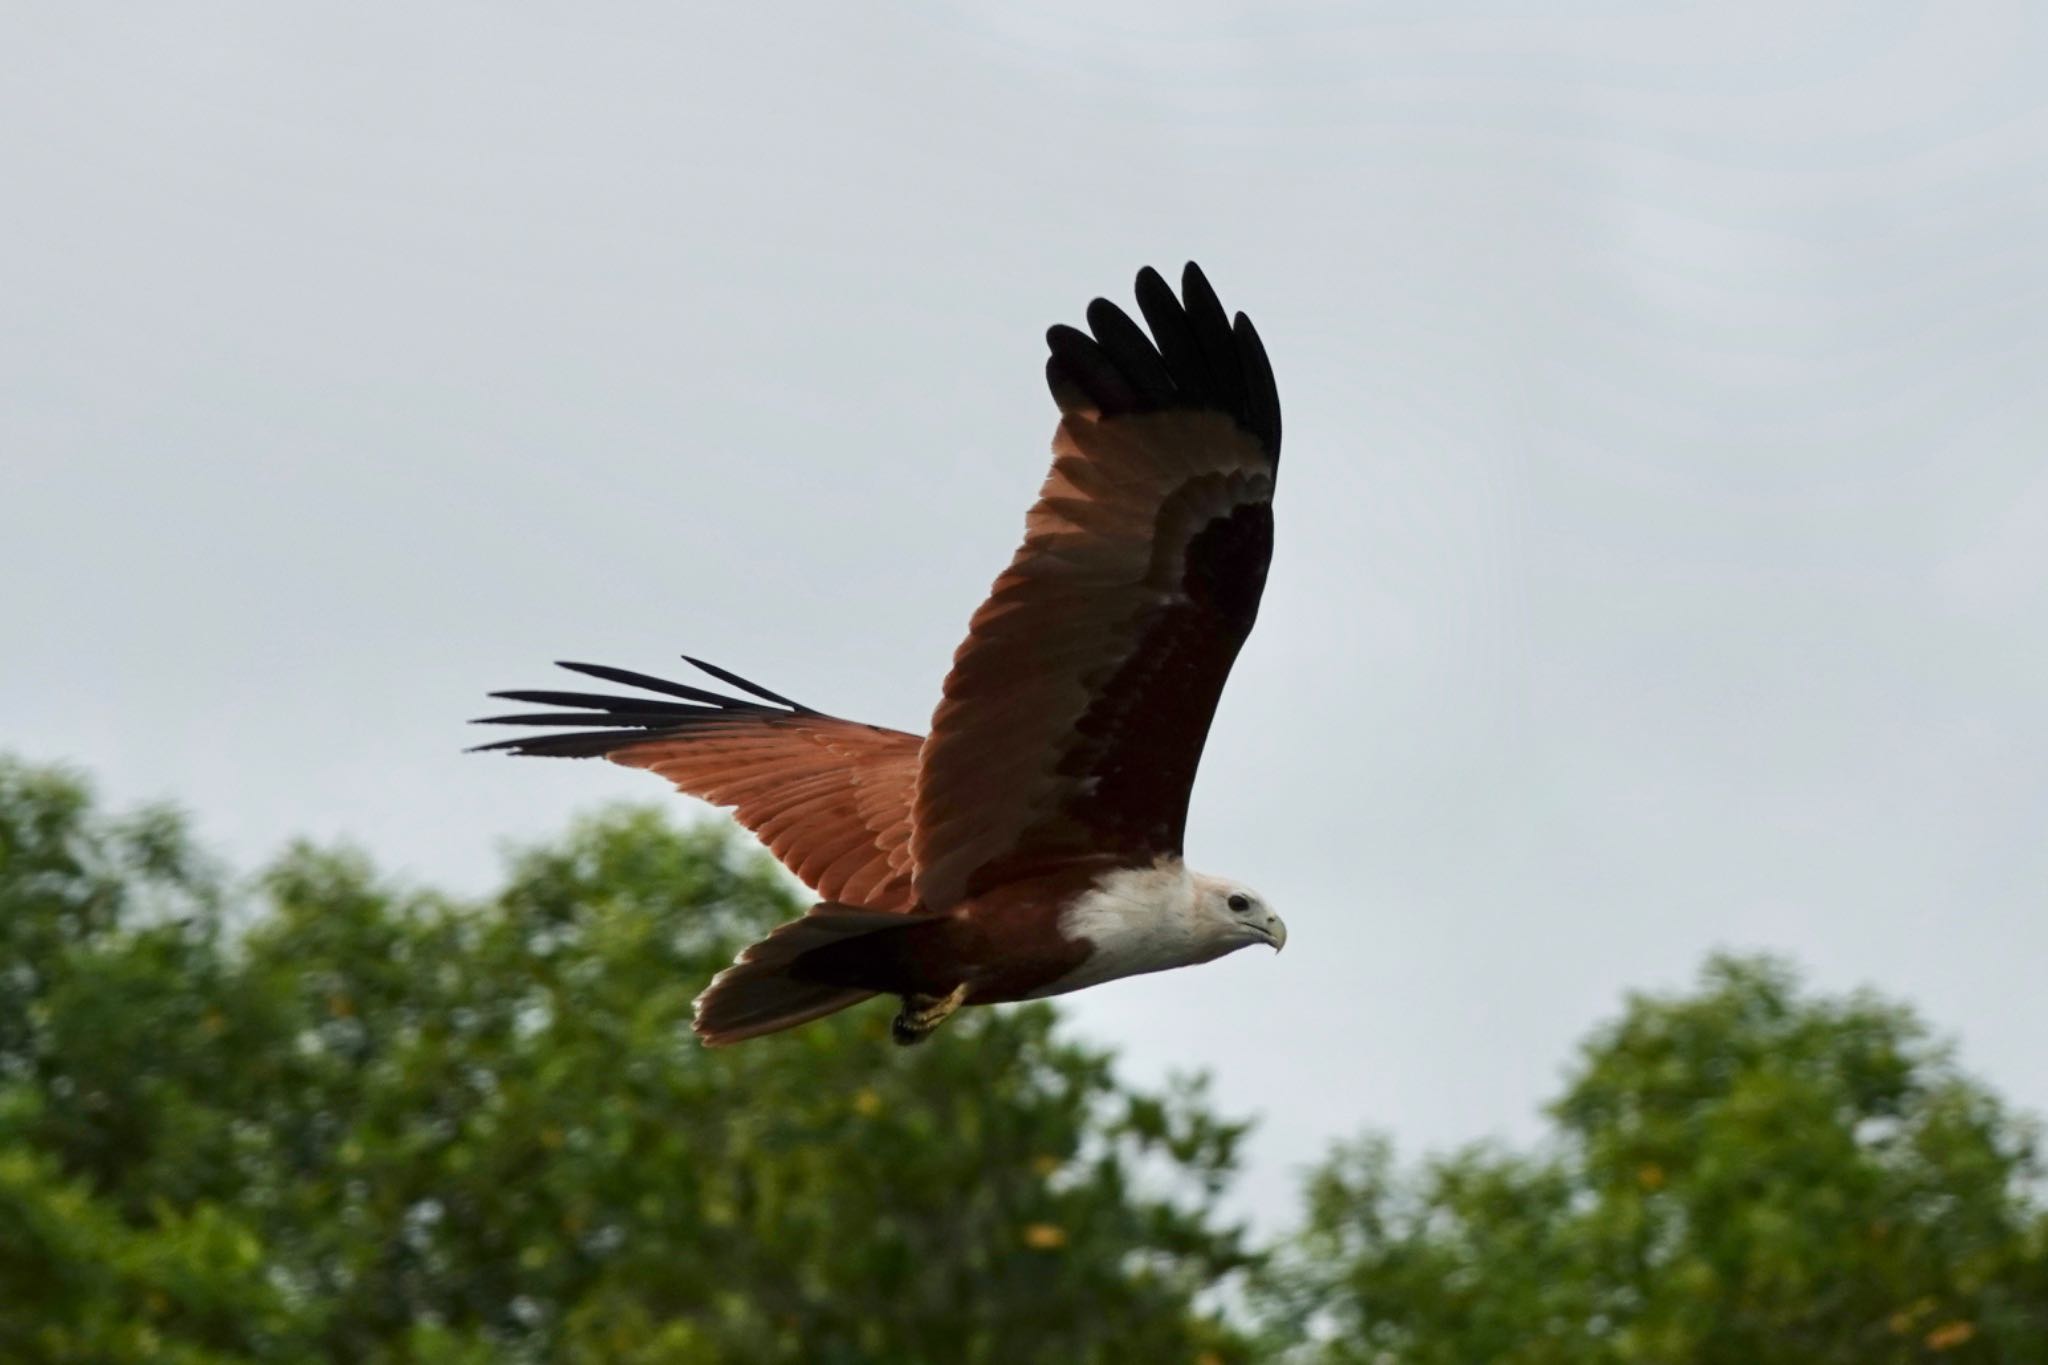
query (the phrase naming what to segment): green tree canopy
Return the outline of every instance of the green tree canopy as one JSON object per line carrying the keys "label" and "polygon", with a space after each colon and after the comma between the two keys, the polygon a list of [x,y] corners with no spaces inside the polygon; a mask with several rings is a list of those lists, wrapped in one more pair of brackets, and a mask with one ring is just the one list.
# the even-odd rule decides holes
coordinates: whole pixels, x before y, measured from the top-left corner
{"label": "green tree canopy", "polygon": [[[1816,997],[1775,961],[1716,958],[1691,994],[1638,997],[1587,1042],[1536,1151],[1478,1146],[1404,1170],[1381,1139],[1341,1147],[1312,1178],[1300,1229],[1256,1261],[1216,1211],[1243,1129],[1214,1117],[1197,1085],[1148,1094],[1122,1084],[1104,1055],[1063,1038],[1049,1006],[977,1011],[909,1053],[887,1044],[887,1002],[757,1045],[706,1052],[687,1030],[690,998],[739,946],[800,907],[774,865],[713,829],[678,830],[647,811],[614,810],[514,859],[501,892],[467,901],[400,885],[352,853],[300,846],[245,882],[200,856],[173,814],[104,815],[75,777],[0,760],[0,1361],[39,1365],[364,1361],[374,1365],[815,1363],[1304,1361],[1304,1365],[1830,1365],[1834,1362],[2048,1362],[2048,1228],[2033,1130],[1961,1071],[1907,1009],[1872,996]],[[1244,1270],[1255,1290],[1226,1317],[1209,1291]]]}
{"label": "green tree canopy", "polygon": [[1211,1116],[1193,1085],[1155,1096],[1122,1086],[1103,1055],[1060,1037],[1049,1007],[977,1012],[914,1053],[887,1044],[886,1009],[858,1011],[763,1045],[707,1052],[688,1031],[690,999],[738,947],[800,908],[771,864],[709,829],[678,830],[645,811],[612,811],[517,857],[502,893],[473,903],[397,886],[357,854],[296,847],[252,884],[238,885],[194,851],[177,817],[161,812],[109,819],[71,776],[0,761],[0,1358],[11,1362],[556,1361],[603,1363],[1240,1361],[1236,1332],[1198,1305],[1203,1290],[1245,1261],[1238,1235],[1213,1215],[1242,1130]]}
{"label": "green tree canopy", "polygon": [[2033,1130],[1959,1070],[1907,1009],[1863,993],[1837,1000],[1805,994],[1790,969],[1766,959],[1714,958],[1692,995],[1633,997],[1619,1021],[1596,1032],[1552,1113],[1556,1137],[1534,1155],[1477,1146],[1404,1174],[1383,1141],[1365,1141],[1338,1153],[1312,1179],[1306,1228],[1265,1280],[1267,1311],[1313,1340],[1295,1351],[1303,1361],[1413,1365],[1596,1365],[1600,1362],[1753,1365],[2048,1361],[2048,1237]]}

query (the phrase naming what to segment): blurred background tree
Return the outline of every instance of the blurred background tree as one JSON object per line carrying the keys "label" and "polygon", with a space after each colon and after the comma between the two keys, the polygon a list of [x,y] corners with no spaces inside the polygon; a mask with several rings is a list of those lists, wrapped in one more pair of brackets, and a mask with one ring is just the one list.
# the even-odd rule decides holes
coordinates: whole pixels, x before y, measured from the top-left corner
{"label": "blurred background tree", "polygon": [[1057,1036],[1049,1007],[974,1012],[933,1044],[906,1054],[886,1041],[886,1006],[855,1012],[762,1046],[704,1051],[688,1030],[691,997],[737,948],[801,907],[770,863],[711,828],[679,831],[648,812],[614,811],[517,858],[501,895],[469,904],[395,886],[354,854],[297,847],[245,890],[196,853],[175,815],[104,816],[73,776],[0,762],[0,1358],[10,1362],[472,1361],[675,1362],[1237,1361],[1247,1357],[1236,1332],[1196,1304],[1200,1293],[1245,1262],[1238,1234],[1213,1215],[1243,1129],[1210,1116],[1196,1086],[1154,1096],[1121,1086],[1103,1055]]}
{"label": "blurred background tree", "polygon": [[1339,1151],[1311,1179],[1304,1230],[1263,1277],[1262,1301],[1302,1361],[1597,1365],[1600,1361],[1748,1365],[2048,1361],[2048,1234],[2034,1128],[1960,1071],[1909,1010],[1864,993],[1837,1000],[1803,993],[1792,970],[1773,960],[1715,957],[1691,995],[1633,997],[1619,1021],[1595,1032],[1552,1115],[1556,1133],[1536,1154],[1478,1146],[1403,1173],[1382,1140]]}
{"label": "blurred background tree", "polygon": [[1124,1085],[1103,1054],[1063,1038],[1047,1005],[972,1012],[920,1050],[889,1045],[886,1002],[759,1044],[711,1053],[688,1033],[689,1000],[738,947],[801,906],[773,865],[716,826],[679,830],[647,811],[615,810],[515,858],[501,893],[472,903],[394,884],[358,855],[300,846],[246,884],[200,856],[172,813],[102,814],[75,776],[0,760],[0,1361],[105,1365],[326,1360],[390,1365],[1015,1362],[1612,1363],[2048,1362],[2048,1231],[2033,1129],[1959,1069],[1908,1010],[1872,996],[1817,997],[1772,960],[1716,958],[1691,994],[1638,998],[1587,1042],[1537,1150],[1479,1146],[1403,1170],[1378,1138],[1341,1148],[1312,1177],[1298,1230],[1256,1257],[1218,1209],[1243,1135],[1191,1083],[1154,1095]]}

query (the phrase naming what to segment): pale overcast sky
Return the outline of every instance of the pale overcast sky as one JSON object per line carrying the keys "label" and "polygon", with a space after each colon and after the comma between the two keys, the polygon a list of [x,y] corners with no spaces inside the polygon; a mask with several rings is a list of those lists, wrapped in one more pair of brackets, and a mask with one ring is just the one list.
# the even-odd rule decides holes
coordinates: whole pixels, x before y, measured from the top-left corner
{"label": "pale overcast sky", "polygon": [[486,689],[546,685],[558,656],[666,672],[687,649],[838,714],[921,730],[966,618],[1012,549],[1047,459],[1042,329],[1192,255],[1268,340],[1287,417],[1278,553],[1261,620],[1227,693],[1194,801],[1190,861],[1260,886],[1290,920],[1291,946],[1074,997],[1077,1026],[1121,1048],[1135,1077],[1206,1068],[1224,1108],[1262,1117],[1245,1199],[1291,1207],[1293,1170],[1360,1128],[1391,1129],[1405,1147],[1532,1132],[1576,1040],[1631,988],[1682,985],[1715,946],[1784,951],[1830,989],[1868,983],[1911,1000],[2009,1097],[2048,1108],[2048,8],[2009,3],[1258,3],[35,5],[0,5],[0,747],[84,765],[116,802],[175,797],[214,844],[249,865],[297,834],[354,840],[416,879],[481,890],[506,839],[541,836],[607,798],[665,799],[658,782],[604,765],[461,756]]}

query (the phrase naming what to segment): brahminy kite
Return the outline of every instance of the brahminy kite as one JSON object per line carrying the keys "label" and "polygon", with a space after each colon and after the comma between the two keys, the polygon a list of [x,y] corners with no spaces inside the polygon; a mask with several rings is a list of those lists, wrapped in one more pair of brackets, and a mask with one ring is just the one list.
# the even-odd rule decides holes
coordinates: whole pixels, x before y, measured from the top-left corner
{"label": "brahminy kite", "polygon": [[685,793],[725,807],[821,898],[810,911],[749,947],[697,997],[693,1026],[708,1045],[732,1044],[818,1019],[881,993],[901,998],[893,1038],[919,1043],[960,1007],[1049,997],[1123,977],[1207,962],[1252,944],[1284,945],[1283,922],[1249,886],[1188,869],[1182,847],[1191,786],[1225,679],[1256,618],[1270,559],[1281,419],[1273,371],[1250,320],[1227,316],[1201,270],[1187,264],[1180,296],[1150,267],[1138,274],[1135,293],[1151,335],[1101,297],[1087,307],[1088,330],[1050,328],[1046,377],[1060,413],[1051,472],[1027,518],[1023,543],[972,619],[925,737],[826,715],[705,662],[686,660],[740,697],[593,663],[559,665],[651,696],[520,690],[493,696],[563,710],[491,717],[480,723],[574,728],[482,746],[521,754],[603,758],[660,774]]}

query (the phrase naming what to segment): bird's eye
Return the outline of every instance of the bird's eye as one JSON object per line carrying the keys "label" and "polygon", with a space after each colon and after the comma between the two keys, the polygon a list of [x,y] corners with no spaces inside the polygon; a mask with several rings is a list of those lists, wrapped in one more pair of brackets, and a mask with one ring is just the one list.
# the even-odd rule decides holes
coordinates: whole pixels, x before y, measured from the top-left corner
{"label": "bird's eye", "polygon": [[1251,907],[1251,899],[1242,893],[1232,893],[1227,900],[1228,909],[1237,913],[1246,913]]}

